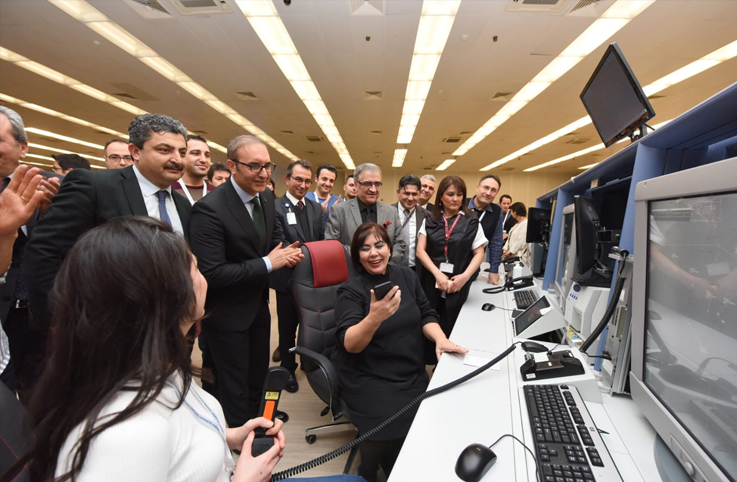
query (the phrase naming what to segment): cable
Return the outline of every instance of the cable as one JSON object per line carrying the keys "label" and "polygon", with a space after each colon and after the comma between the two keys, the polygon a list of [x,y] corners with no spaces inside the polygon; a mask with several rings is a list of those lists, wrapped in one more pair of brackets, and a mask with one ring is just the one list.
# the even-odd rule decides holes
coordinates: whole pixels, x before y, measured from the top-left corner
{"label": "cable", "polygon": [[529,452],[533,459],[535,463],[536,471],[536,480],[540,481],[539,467],[537,459],[531,449],[519,439],[515,436],[511,434],[505,434],[500,437],[493,443],[489,447],[490,449],[505,437],[511,437],[519,443]]}
{"label": "cable", "polygon": [[424,393],[414,399],[396,413],[374,428],[346,444],[320,457],[311,460],[305,463],[277,473],[272,475],[271,480],[273,482],[288,478],[321,465],[353,449],[391,424],[425,399],[447,391],[473,378],[487,370],[508,356],[516,347],[520,342],[515,342],[503,352],[483,366],[468,374],[447,384]]}

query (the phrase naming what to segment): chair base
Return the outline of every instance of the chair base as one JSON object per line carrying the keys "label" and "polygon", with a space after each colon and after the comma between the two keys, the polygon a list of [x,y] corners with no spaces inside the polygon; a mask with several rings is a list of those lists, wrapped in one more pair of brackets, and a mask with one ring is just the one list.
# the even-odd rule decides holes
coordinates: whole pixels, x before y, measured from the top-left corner
{"label": "chair base", "polygon": [[[326,434],[343,432],[348,431],[357,431],[356,427],[349,421],[340,422],[318,426],[306,429],[306,438],[312,438],[309,436],[314,436]],[[313,443],[315,439],[311,442],[308,439],[308,443]]]}

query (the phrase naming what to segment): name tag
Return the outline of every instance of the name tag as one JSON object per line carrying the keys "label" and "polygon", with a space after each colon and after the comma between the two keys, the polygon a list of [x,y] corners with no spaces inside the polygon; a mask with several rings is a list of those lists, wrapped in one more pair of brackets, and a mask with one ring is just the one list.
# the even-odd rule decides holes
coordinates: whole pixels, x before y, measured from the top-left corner
{"label": "name tag", "polygon": [[440,271],[448,275],[452,275],[453,274],[454,266],[453,264],[445,262],[441,262],[439,267]]}
{"label": "name tag", "polygon": [[288,212],[287,215],[287,221],[289,225],[296,225],[297,223],[296,214],[293,212]]}

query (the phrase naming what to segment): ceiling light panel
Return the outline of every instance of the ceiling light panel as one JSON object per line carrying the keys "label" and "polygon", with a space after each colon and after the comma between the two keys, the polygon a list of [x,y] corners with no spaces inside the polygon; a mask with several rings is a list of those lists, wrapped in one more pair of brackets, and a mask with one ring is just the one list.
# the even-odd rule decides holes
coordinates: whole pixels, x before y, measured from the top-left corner
{"label": "ceiling light panel", "polygon": [[282,72],[317,123],[323,131],[347,168],[354,170],[355,166],[347,150],[340,134],[305,66],[298,51],[271,0],[235,0],[240,9]]}
{"label": "ceiling light panel", "polygon": [[29,142],[28,144],[29,148],[33,148],[37,149],[46,150],[53,152],[57,152],[61,154],[76,154],[85,158],[89,160],[93,160],[103,162],[106,160],[101,157],[91,156],[91,155],[74,152],[52,147]]}
{"label": "ceiling light panel", "polygon": [[[535,98],[598,47],[653,3],[656,0],[617,0],[601,17],[597,19],[527,84],[490,119],[498,116],[500,119],[492,123],[484,123],[484,136],[472,136],[453,153],[456,156],[464,155],[479,142]],[[494,128],[489,130],[490,125]]]}
{"label": "ceiling light panel", "polygon": [[[231,116],[237,115],[236,111],[225,104],[166,59],[160,56],[151,48],[107,17],[85,1],[81,0],[48,0],[48,1],[87,26],[129,54],[133,56],[167,79],[173,82],[229,119],[263,140],[292,161],[298,159],[294,154],[269,137],[268,139],[263,135],[263,131],[256,132],[251,128],[253,124],[243,117],[244,122],[236,122]],[[120,108],[136,115],[140,115],[146,112],[105,93],[91,87],[75,81],[74,85],[69,85],[76,90]],[[225,147],[213,142],[208,141],[209,145],[221,152],[228,152]]]}
{"label": "ceiling light panel", "polygon": [[407,154],[408,149],[401,148],[403,149],[395,149],[395,151],[392,163],[392,167],[401,167]]}
{"label": "ceiling light panel", "polygon": [[455,159],[447,159],[436,168],[437,171],[443,171],[445,170],[457,160]]}

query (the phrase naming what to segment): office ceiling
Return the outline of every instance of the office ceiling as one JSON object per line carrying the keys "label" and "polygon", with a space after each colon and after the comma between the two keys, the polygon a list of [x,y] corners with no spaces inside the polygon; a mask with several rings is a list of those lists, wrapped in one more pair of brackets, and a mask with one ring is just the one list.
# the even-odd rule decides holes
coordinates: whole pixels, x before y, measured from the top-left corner
{"label": "office ceiling", "polygon": [[[291,5],[273,0],[356,165],[370,160],[390,170],[396,142],[422,4],[422,0],[371,0],[372,5],[384,6],[385,14],[365,16],[350,13],[365,0],[292,0]],[[516,93],[595,20],[594,12],[612,1],[582,8],[572,15],[508,11],[511,0],[462,0],[404,165],[398,171],[419,173],[448,159],[459,144],[442,142],[451,136],[466,139],[505,104],[492,98],[499,93]],[[344,167],[328,140],[310,142],[308,136],[325,137],[233,0],[220,0],[231,7],[232,14],[182,16],[171,0],[156,1],[170,14],[160,19],[144,19],[145,8],[129,0],[89,0],[91,4],[298,156],[317,164],[325,162]],[[641,84],[646,85],[737,39],[737,2],[722,0],[658,0],[454,164],[450,171],[473,172],[586,115],[578,96],[611,40],[619,44]],[[145,110],[177,117],[189,128],[224,146],[243,129],[46,0],[1,0],[0,5],[0,46],[94,87]],[[0,92],[30,102],[125,133],[132,115],[5,61],[0,61]],[[651,100],[657,115],[651,124],[674,118],[737,80],[737,59],[731,59],[663,91]],[[501,167],[515,172],[601,143],[591,124]],[[4,104],[20,112],[27,125],[102,145],[112,136],[13,104]],[[578,167],[605,159],[612,150],[601,150],[538,172],[576,173]],[[30,141],[102,158],[102,151],[30,134]],[[363,100],[365,91],[381,92],[382,100]],[[253,92],[257,100],[240,100],[235,92]],[[271,159],[283,166],[289,160],[274,151]],[[50,152],[32,148],[30,152],[49,156]],[[215,160],[224,160],[225,154],[213,151]]]}

